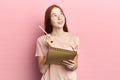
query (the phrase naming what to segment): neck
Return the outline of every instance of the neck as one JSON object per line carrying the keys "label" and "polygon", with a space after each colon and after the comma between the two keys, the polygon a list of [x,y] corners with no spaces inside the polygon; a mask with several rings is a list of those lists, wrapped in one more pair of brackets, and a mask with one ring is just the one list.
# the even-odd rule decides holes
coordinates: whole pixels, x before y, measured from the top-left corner
{"label": "neck", "polygon": [[51,34],[53,36],[58,37],[56,36],[61,36],[66,32],[64,32],[63,28],[53,28],[53,30]]}

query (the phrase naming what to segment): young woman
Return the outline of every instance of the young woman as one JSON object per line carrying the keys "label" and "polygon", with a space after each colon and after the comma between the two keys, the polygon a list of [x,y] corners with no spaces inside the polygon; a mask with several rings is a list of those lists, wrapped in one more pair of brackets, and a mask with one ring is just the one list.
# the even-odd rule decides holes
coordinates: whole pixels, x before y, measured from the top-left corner
{"label": "young woman", "polygon": [[41,80],[77,80],[76,72],[75,71],[78,65],[78,54],[77,54],[73,60],[63,60],[62,65],[53,64],[47,65],[45,63],[47,53],[49,45],[50,46],[51,46],[55,47],[69,50],[73,50],[73,49],[77,51],[77,53],[79,53],[79,38],[76,36],[68,32],[68,29],[66,23],[66,19],[65,14],[64,14],[62,9],[58,6],[57,5],[53,5],[51,6],[46,10],[45,17],[45,30],[49,35],[50,36],[46,35],[43,35],[37,39],[36,49],[36,53],[35,56],[37,56],[38,61],[39,69],[42,74],[42,76]]}

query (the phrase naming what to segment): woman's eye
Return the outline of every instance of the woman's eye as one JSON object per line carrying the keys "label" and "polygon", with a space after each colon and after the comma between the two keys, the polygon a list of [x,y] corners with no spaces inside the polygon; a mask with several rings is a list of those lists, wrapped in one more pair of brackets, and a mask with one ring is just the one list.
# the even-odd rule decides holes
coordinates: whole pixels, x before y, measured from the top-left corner
{"label": "woman's eye", "polygon": [[52,15],[55,17],[57,17],[57,15]]}
{"label": "woman's eye", "polygon": [[54,17],[57,17],[57,15],[55,14],[51,15]]}
{"label": "woman's eye", "polygon": [[62,11],[60,14],[63,15]]}

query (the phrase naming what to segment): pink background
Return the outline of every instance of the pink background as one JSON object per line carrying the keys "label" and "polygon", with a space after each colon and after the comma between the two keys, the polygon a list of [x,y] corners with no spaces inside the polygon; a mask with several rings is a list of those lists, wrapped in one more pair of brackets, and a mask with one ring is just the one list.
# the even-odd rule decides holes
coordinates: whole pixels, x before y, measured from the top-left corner
{"label": "pink background", "polygon": [[0,0],[0,80],[40,80],[40,74],[37,67],[37,62],[35,56],[34,58],[36,40],[43,32],[38,28],[38,24],[41,24],[43,26],[44,17],[44,13],[47,7],[51,5],[52,4],[57,4],[62,7],[66,15],[67,19],[67,21],[70,32],[80,36],[80,47],[79,66],[77,71],[79,76],[78,75],[78,80],[120,80],[120,0]]}

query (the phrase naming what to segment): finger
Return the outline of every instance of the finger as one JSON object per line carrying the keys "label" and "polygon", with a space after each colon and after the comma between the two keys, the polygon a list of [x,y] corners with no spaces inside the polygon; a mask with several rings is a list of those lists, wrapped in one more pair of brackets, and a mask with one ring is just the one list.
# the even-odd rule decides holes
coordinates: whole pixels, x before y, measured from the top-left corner
{"label": "finger", "polygon": [[70,69],[74,67],[75,66],[70,65],[66,66]]}
{"label": "finger", "polygon": [[73,65],[75,64],[68,61],[64,60],[63,59],[63,63],[64,63],[68,65]]}
{"label": "finger", "polygon": [[63,62],[70,64],[73,63],[71,64],[75,64],[75,61],[71,60],[63,60]]}
{"label": "finger", "polygon": [[75,64],[75,61],[73,60],[68,60],[69,62]]}
{"label": "finger", "polygon": [[63,63],[68,64],[70,65],[71,63],[65,60],[63,60]]}
{"label": "finger", "polygon": [[46,36],[46,39],[50,39],[51,37],[50,36]]}
{"label": "finger", "polygon": [[46,36],[46,38],[47,42],[52,43],[53,43],[53,38],[50,36]]}
{"label": "finger", "polygon": [[53,43],[52,45],[53,41],[51,37],[46,37],[46,41],[48,45],[52,47],[53,45]]}
{"label": "finger", "polygon": [[74,65],[69,65],[65,63],[62,64],[65,65],[67,68],[72,69],[73,69]]}

